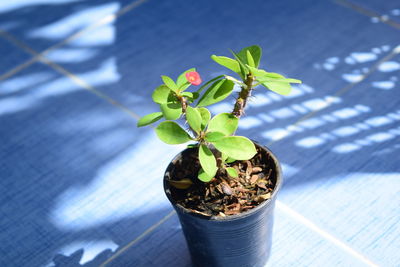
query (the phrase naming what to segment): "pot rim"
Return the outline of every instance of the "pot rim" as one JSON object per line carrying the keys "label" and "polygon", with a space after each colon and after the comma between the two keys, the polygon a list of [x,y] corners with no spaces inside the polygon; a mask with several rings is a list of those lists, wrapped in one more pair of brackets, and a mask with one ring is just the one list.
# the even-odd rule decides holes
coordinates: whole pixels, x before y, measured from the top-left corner
{"label": "pot rim", "polygon": [[273,152],[268,148],[252,140],[255,145],[267,152],[272,159],[275,165],[276,177],[276,183],[273,191],[271,197],[258,205],[254,208],[234,215],[230,215],[225,217],[219,216],[207,216],[200,214],[192,212],[180,205],[176,204],[176,201],[172,197],[167,183],[169,176],[169,169],[173,166],[172,164],[178,160],[181,156],[183,151],[184,151],[190,148],[185,149],[180,152],[172,159],[165,172],[163,181],[164,187],[164,192],[171,203],[175,209],[179,209],[183,213],[206,220],[209,220],[217,222],[228,221],[232,221],[244,218],[256,213],[264,207],[273,204],[280,189],[282,185],[282,169],[280,164],[277,158]]}

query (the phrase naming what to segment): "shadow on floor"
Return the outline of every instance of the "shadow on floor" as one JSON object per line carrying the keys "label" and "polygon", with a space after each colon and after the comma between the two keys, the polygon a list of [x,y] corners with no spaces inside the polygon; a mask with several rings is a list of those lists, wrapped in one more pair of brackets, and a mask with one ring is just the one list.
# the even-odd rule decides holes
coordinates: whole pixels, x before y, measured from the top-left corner
{"label": "shadow on floor", "polygon": [[[51,264],[52,259],[56,266],[81,266],[81,261],[89,260],[82,266],[96,266],[111,255],[113,251],[129,242],[167,214],[169,210],[145,206],[134,214],[128,207],[126,214],[108,215],[112,222],[104,220],[94,226],[89,223],[91,214],[78,216],[84,211],[90,211],[90,202],[75,201],[62,217],[56,213],[62,199],[68,207],[72,193],[93,186],[104,167],[116,160],[114,167],[125,162],[118,157],[131,153],[130,149],[145,143],[152,129],[137,130],[133,119],[117,108],[72,83],[69,79],[38,63],[31,66],[2,83],[0,92],[1,158],[0,172],[2,186],[0,190],[1,232],[1,266],[26,266]],[[362,49],[373,48],[372,40],[377,38],[366,32],[346,41],[345,51],[332,45],[355,18],[356,25],[364,21],[328,3],[311,4],[309,0],[280,2],[272,4],[277,13],[266,21],[264,12],[271,10],[271,3],[260,0],[251,6],[237,2],[219,1],[210,7],[195,1],[163,1],[156,4],[150,0],[131,12],[82,36],[47,54],[49,59],[78,75],[81,79],[141,115],[154,111],[157,107],[150,103],[151,92],[160,82],[160,73],[175,77],[183,70],[195,66],[208,78],[220,73],[222,69],[208,59],[211,54],[226,54],[227,48],[237,49],[255,43],[271,48],[266,52],[268,64],[295,77],[300,77],[313,89],[302,87],[300,96],[284,100],[266,96],[271,103],[250,108],[247,116],[261,120],[262,124],[242,129],[241,134],[251,136],[263,143],[270,142],[271,130],[286,128],[302,116],[301,108],[318,104],[348,83],[339,78],[349,70],[337,68],[333,73],[319,72],[310,66],[321,58],[329,48],[336,53],[351,53],[354,45],[362,42]],[[396,157],[399,148],[386,142],[398,142],[396,116],[391,115],[397,104],[391,91],[381,92],[378,96],[362,92],[368,85],[360,85],[354,94],[341,98],[337,104],[318,113],[316,119],[294,134],[271,146],[284,163],[295,169],[302,169],[302,176],[291,176],[285,186],[295,186],[361,169],[367,172],[398,172]],[[65,0],[19,4],[17,0],[0,10],[3,21],[0,26],[38,51],[43,51],[107,15],[114,13],[132,1],[103,1],[97,4],[92,1]],[[177,240],[168,239],[168,230],[179,231],[175,217],[161,226],[146,242],[151,245],[152,238],[165,238],[162,249],[170,249],[172,257],[182,257],[183,267],[190,263],[182,237]],[[167,256],[146,255],[148,245],[132,247],[131,254],[115,261],[136,262],[139,266],[148,262],[169,262]],[[108,195],[103,195],[105,208],[113,208],[113,201],[120,201],[116,206],[130,202],[119,198],[108,191]],[[332,113],[348,107],[360,113],[355,117],[350,109],[343,118],[332,121]],[[315,47],[315,37],[326,33],[333,21],[338,23],[337,32],[330,32],[320,40],[319,47]],[[278,115],[264,114],[274,119],[273,126],[259,116],[267,107],[269,112],[276,110]],[[383,30],[380,42],[389,43],[394,40]],[[245,21],[236,14],[241,12],[256,14]],[[290,108],[287,118],[283,115],[282,104]],[[332,19],[327,19],[322,10],[330,9]],[[310,18],[322,21],[319,29]],[[264,27],[266,23],[285,30]],[[343,122],[350,127],[339,131]],[[78,227],[81,222],[88,224],[82,230]],[[304,50],[311,60],[303,60]],[[374,165],[366,165],[366,159],[374,161]],[[378,116],[383,117],[375,121],[366,121]],[[102,206],[92,208],[101,213]],[[271,39],[279,40],[271,45]],[[141,179],[138,174],[133,180]],[[249,35],[250,27],[254,34]],[[82,190],[89,194],[95,192]]]}

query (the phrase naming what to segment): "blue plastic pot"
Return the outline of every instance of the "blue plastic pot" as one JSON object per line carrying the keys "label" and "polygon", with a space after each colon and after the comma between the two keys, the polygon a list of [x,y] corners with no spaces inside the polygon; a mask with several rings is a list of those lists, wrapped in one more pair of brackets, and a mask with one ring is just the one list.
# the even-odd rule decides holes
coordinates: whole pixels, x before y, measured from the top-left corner
{"label": "blue plastic pot", "polygon": [[167,196],[178,214],[182,227],[190,252],[192,260],[194,266],[219,267],[226,267],[265,266],[270,254],[272,240],[273,214],[276,197],[282,182],[280,165],[277,159],[270,150],[255,143],[261,150],[269,155],[269,159],[275,173],[275,188],[270,199],[263,202],[256,207],[240,214],[223,217],[208,217],[191,212],[175,202],[171,195],[168,181],[175,163],[187,149],[176,156],[172,161],[165,172],[164,181],[164,188]]}

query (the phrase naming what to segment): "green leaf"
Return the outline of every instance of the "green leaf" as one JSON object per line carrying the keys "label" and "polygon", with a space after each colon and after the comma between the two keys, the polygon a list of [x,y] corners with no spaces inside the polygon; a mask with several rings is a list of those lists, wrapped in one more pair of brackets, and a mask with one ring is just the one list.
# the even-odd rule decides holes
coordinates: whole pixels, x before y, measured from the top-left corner
{"label": "green leaf", "polygon": [[198,110],[200,113],[202,119],[201,126],[201,130],[204,130],[208,124],[210,120],[211,116],[211,115],[210,111],[207,108],[201,107],[199,108],[198,109]]}
{"label": "green leaf", "polygon": [[217,171],[217,166],[215,157],[209,148],[205,145],[201,145],[199,148],[199,155],[198,153],[200,164],[201,166],[204,171],[210,177],[214,177]]}
{"label": "green leaf", "polygon": [[240,68],[239,63],[235,60],[228,57],[212,55],[211,58],[212,59],[217,63],[237,73],[241,72],[240,71]]}
{"label": "green leaf", "polygon": [[178,181],[174,180],[169,180],[168,182],[174,187],[178,189],[188,189],[193,183],[190,179],[186,178],[183,179]]}
{"label": "green leaf", "polygon": [[190,84],[187,80],[185,76],[185,74],[189,72],[196,71],[195,67],[190,69],[185,71],[181,74],[179,76],[176,83],[180,91],[184,91],[186,89],[190,86]]}
{"label": "green leaf", "polygon": [[247,66],[252,74],[257,77],[262,77],[268,74],[265,70],[259,69],[256,68],[249,65],[247,65]]}
{"label": "green leaf", "polygon": [[230,177],[236,178],[238,177],[238,173],[236,169],[232,167],[229,167],[225,168],[225,169]]}
{"label": "green leaf", "polygon": [[290,83],[284,82],[270,82],[264,81],[266,82],[261,82],[262,85],[270,90],[282,95],[289,95],[291,91],[291,87]]}
{"label": "green leaf", "polygon": [[288,95],[291,91],[291,87],[290,83],[301,83],[301,81],[296,79],[286,78],[283,75],[276,73],[267,72],[263,70],[251,67],[252,66],[247,66],[253,74],[254,75],[256,76],[256,80],[262,84],[265,87],[279,94],[284,95]]}
{"label": "green leaf", "polygon": [[155,130],[157,135],[159,139],[168,144],[180,144],[185,143],[191,140],[193,140],[192,139],[186,131],[180,127],[177,123],[170,121],[166,121],[162,122],[157,126]]}
{"label": "green leaf", "polygon": [[221,158],[224,163],[227,159],[228,157],[229,156],[223,153],[221,153]]}
{"label": "green leaf", "polygon": [[199,96],[200,95],[196,92],[182,92],[181,95],[187,97],[191,99],[197,99]]}
{"label": "green leaf", "polygon": [[258,69],[254,67],[247,65],[247,66],[253,74],[253,75],[257,77],[268,78],[284,78],[284,76],[280,74],[271,72],[266,72],[266,71],[262,69]]}
{"label": "green leaf", "polygon": [[266,78],[284,78],[284,76],[280,74],[271,72],[268,72],[264,71],[264,74]]}
{"label": "green leaf", "polygon": [[225,75],[220,75],[212,79],[207,82],[196,91],[196,92],[200,94],[204,89],[205,88],[210,84],[225,77]]}
{"label": "green leaf", "polygon": [[232,81],[224,79],[216,82],[211,85],[203,95],[200,99],[197,104],[198,107],[202,107],[210,105],[219,102],[223,100],[230,95],[233,89],[234,85]]}
{"label": "green leaf", "polygon": [[198,174],[198,179],[204,182],[208,182],[212,180],[214,177],[215,176],[210,176],[202,169],[201,168]]}
{"label": "green leaf", "polygon": [[223,153],[227,154],[230,157],[234,158],[238,160],[247,160],[252,158],[257,152],[253,142],[246,138],[241,136],[227,136],[213,143],[216,149]]}
{"label": "green leaf", "polygon": [[207,142],[211,142],[211,143],[219,140],[224,137],[225,137],[225,134],[224,134],[220,132],[208,132],[205,137],[205,139]]}
{"label": "green leaf", "polygon": [[155,103],[164,104],[168,102],[170,102],[172,93],[174,91],[172,91],[165,85],[161,85],[155,89],[152,95],[152,98]]}
{"label": "green leaf", "polygon": [[148,125],[157,121],[163,117],[163,116],[161,112],[156,112],[143,116],[137,123],[137,127],[140,127]]}
{"label": "green leaf", "polygon": [[161,76],[163,81],[167,87],[168,87],[173,91],[177,93],[179,92],[179,88],[178,87],[175,83],[170,77],[164,75],[162,76]]}
{"label": "green leaf", "polygon": [[289,83],[301,83],[301,80],[289,78],[286,78],[282,75],[277,73],[267,72],[264,70],[255,68],[248,65],[247,66],[253,74],[253,75],[257,77],[257,80],[261,82],[266,81],[286,82]]}
{"label": "green leaf", "polygon": [[254,60],[249,50],[246,51],[247,55],[247,59],[248,65],[253,66],[251,67],[255,67],[255,65]]}
{"label": "green leaf", "polygon": [[197,148],[198,147],[198,143],[194,143],[196,144],[189,144],[188,143],[187,148]]}
{"label": "green leaf", "polygon": [[254,61],[254,67],[258,67],[259,65],[262,54],[262,48],[256,45],[254,45],[242,49],[237,55],[242,61],[242,62],[247,63],[250,65],[248,61],[247,60],[247,51],[249,51]]}
{"label": "green leaf", "polygon": [[286,78],[286,80],[285,78],[286,82],[293,83],[301,84],[303,82],[301,80],[290,78]]}
{"label": "green leaf", "polygon": [[183,92],[184,91],[189,87],[190,87],[191,84],[188,82],[179,87],[179,92]]}
{"label": "green leaf", "polygon": [[229,157],[226,159],[226,163],[232,163],[236,161],[236,159]]}
{"label": "green leaf", "polygon": [[218,132],[222,133],[226,135],[232,135],[236,130],[238,126],[239,120],[239,119],[230,113],[220,113],[212,118],[209,123],[207,130],[211,132]]}
{"label": "green leaf", "polygon": [[201,130],[201,125],[202,119],[199,111],[195,108],[193,108],[189,106],[187,106],[186,113],[186,118],[189,125],[196,133],[199,133]]}
{"label": "green leaf", "polygon": [[278,82],[295,83],[302,83],[302,81],[297,79],[289,78],[270,78],[260,77],[256,79],[258,80],[256,81],[263,82]]}
{"label": "green leaf", "polygon": [[243,59],[243,60],[237,55],[239,54],[237,54],[231,50],[231,54],[232,53],[239,64],[240,68],[240,72],[238,73],[244,81],[245,78],[246,80],[246,76],[249,71],[247,67],[245,61],[247,60]]}
{"label": "green leaf", "polygon": [[168,103],[166,104],[160,104],[160,107],[164,117],[168,120],[175,120],[179,118],[181,116],[182,112],[182,108],[180,103]]}
{"label": "green leaf", "polygon": [[225,75],[225,77],[227,80],[231,80],[232,81],[238,85],[243,86],[244,84],[244,83],[231,76]]}

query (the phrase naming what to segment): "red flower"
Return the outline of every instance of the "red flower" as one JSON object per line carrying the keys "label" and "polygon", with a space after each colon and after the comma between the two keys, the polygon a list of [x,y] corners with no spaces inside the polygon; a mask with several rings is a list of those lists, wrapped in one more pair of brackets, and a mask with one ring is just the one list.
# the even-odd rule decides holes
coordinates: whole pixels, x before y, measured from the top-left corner
{"label": "red flower", "polygon": [[202,81],[200,76],[198,72],[194,71],[190,72],[188,72],[185,74],[187,81],[193,85],[199,85]]}

